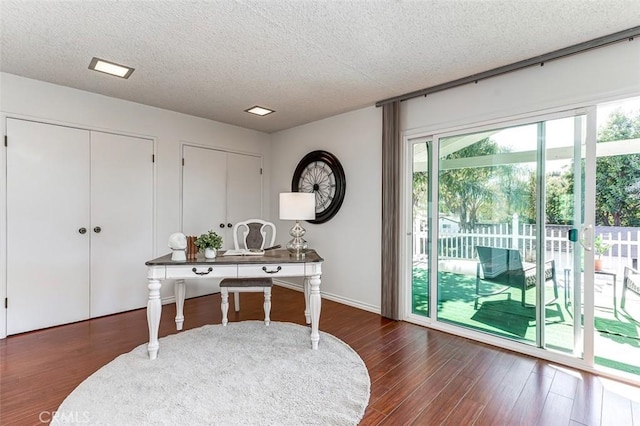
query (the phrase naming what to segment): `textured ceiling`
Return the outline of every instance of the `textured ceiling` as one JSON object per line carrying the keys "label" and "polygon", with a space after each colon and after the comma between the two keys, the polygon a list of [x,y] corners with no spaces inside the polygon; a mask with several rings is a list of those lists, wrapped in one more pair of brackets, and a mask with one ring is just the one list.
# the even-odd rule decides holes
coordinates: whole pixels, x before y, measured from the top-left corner
{"label": "textured ceiling", "polygon": [[[376,101],[460,78],[640,25],[640,0],[534,0],[316,1],[295,0],[143,1],[0,1],[1,29],[0,71],[267,132],[277,131],[374,104]],[[87,70],[93,56],[135,67],[135,71],[128,81]],[[278,112],[264,117],[252,116],[242,111],[256,104],[274,109]]]}

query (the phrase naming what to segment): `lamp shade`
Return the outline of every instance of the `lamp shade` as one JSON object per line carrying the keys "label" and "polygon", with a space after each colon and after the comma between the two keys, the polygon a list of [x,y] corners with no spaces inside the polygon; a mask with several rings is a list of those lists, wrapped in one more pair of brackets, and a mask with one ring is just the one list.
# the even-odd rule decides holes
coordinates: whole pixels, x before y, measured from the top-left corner
{"label": "lamp shade", "polygon": [[315,193],[291,192],[293,193],[280,193],[279,204],[279,218],[282,220],[312,220],[316,218],[315,205]]}

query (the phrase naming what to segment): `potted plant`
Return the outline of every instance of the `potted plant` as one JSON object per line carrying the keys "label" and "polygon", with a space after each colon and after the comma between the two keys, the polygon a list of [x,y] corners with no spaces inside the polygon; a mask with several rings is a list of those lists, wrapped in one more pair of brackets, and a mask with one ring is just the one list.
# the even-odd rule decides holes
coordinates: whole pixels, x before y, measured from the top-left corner
{"label": "potted plant", "polygon": [[205,258],[209,259],[216,258],[217,250],[221,249],[223,240],[222,237],[212,230],[211,230],[206,233],[202,234],[196,239],[195,244],[198,247],[199,251],[204,251]]}
{"label": "potted plant", "polygon": [[598,235],[594,242],[594,247],[595,251],[598,256],[595,260],[595,271],[602,271],[602,262],[601,255],[606,253],[610,249],[611,245],[604,242],[601,235]]}

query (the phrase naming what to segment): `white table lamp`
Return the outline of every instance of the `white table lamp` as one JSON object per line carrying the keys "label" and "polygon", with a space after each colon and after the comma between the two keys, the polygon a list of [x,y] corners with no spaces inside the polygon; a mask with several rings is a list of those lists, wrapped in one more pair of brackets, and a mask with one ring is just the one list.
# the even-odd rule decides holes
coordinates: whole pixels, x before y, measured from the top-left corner
{"label": "white table lamp", "polygon": [[315,205],[315,193],[291,192],[293,193],[280,193],[279,204],[279,218],[282,220],[295,220],[296,222],[290,231],[290,235],[293,237],[291,241],[287,243],[286,247],[292,255],[299,257],[303,257],[308,246],[307,242],[302,238],[306,231],[299,223],[300,220],[312,220],[316,218]]}

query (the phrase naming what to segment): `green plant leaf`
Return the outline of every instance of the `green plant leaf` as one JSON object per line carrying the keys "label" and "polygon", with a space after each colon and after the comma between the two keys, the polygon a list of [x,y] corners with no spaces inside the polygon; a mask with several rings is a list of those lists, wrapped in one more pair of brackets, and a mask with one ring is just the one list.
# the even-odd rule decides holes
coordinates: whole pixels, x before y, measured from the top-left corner
{"label": "green plant leaf", "polygon": [[210,230],[206,233],[202,234],[196,239],[195,244],[198,247],[199,251],[203,251],[207,248],[217,249],[221,249],[223,242],[223,238],[214,231]]}

